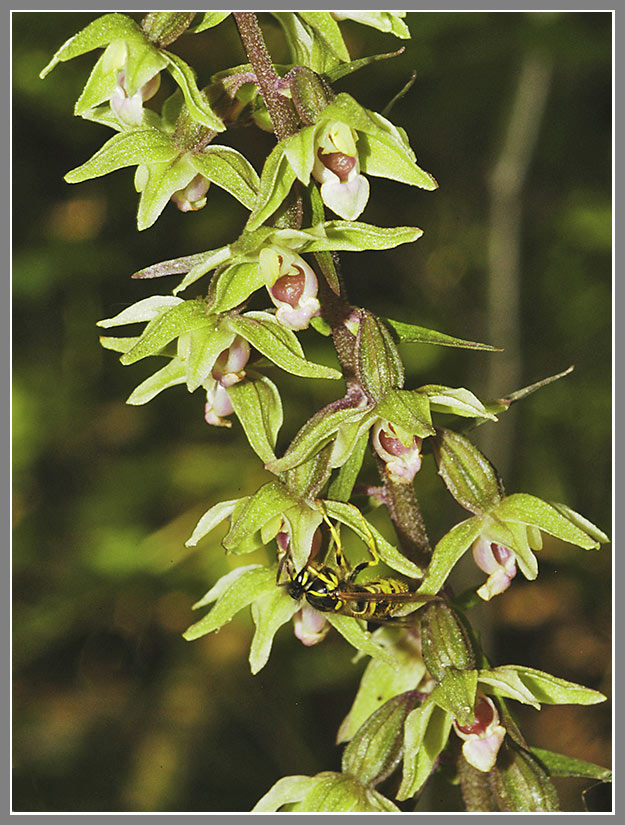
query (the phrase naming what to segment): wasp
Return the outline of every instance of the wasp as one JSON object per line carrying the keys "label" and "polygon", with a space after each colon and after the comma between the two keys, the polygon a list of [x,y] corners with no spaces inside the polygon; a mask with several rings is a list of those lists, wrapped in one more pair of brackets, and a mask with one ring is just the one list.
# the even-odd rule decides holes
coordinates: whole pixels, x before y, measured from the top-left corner
{"label": "wasp", "polygon": [[[394,620],[405,605],[420,601],[424,604],[436,597],[421,595],[411,590],[406,582],[397,578],[385,577],[359,583],[355,579],[366,567],[380,562],[373,537],[367,542],[371,560],[361,562],[351,570],[342,550],[339,530],[332,524],[324,513],[324,518],[329,528],[338,569],[309,560],[308,564],[298,572],[292,571],[286,589],[289,596],[298,601],[304,598],[315,609],[321,612],[332,612],[367,621]],[[278,572],[279,578],[282,567],[291,561],[286,554],[280,561]]]}

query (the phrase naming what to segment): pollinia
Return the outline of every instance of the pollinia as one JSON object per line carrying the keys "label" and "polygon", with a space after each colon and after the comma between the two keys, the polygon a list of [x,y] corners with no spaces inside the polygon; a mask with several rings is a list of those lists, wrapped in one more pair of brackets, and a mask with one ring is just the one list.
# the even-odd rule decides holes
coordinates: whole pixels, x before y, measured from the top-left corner
{"label": "pollinia", "polygon": [[[120,354],[124,366],[158,354],[168,360],[132,392],[127,403],[141,406],[169,387],[181,384],[203,396],[198,412],[211,427],[231,427],[236,418],[268,475],[267,483],[237,499],[211,503],[186,544],[193,548],[223,520],[229,525],[222,547],[235,556],[265,548],[266,562],[237,566],[216,582],[194,607],[209,610],[183,634],[190,641],[217,630],[249,605],[255,625],[249,659],[254,674],[268,661],[275,633],[290,624],[299,642],[312,647],[335,631],[369,661],[352,706],[339,729],[338,743],[345,743],[341,770],[280,778],[256,805],[255,812],[394,812],[412,810],[432,774],[442,770],[459,782],[467,811],[556,811],[559,805],[551,776],[571,774],[605,781],[607,770],[528,745],[513,718],[513,703],[593,704],[606,699],[600,693],[530,667],[489,662],[466,616],[471,606],[506,591],[518,571],[528,580],[536,579],[543,533],[589,551],[609,540],[602,531],[565,505],[522,492],[507,494],[495,468],[466,434],[502,414],[516,401],[566,374],[555,375],[503,398],[483,401],[467,388],[435,384],[406,388],[399,342],[489,350],[493,347],[376,315],[374,310],[351,305],[339,268],[339,253],[386,249],[415,242],[423,232],[412,226],[375,226],[359,219],[370,197],[370,179],[382,176],[405,186],[436,190],[435,178],[419,166],[404,129],[338,89],[342,77],[394,54],[351,59],[338,23],[347,17],[403,40],[410,37],[403,12],[274,12],[292,56],[288,65],[273,65],[255,13],[233,12],[248,62],[219,72],[200,90],[194,70],[170,49],[180,36],[213,38],[229,12],[151,12],[139,22],[119,13],[104,14],[63,44],[40,76],[45,77],[57,64],[96,49],[102,50],[75,106],[76,115],[109,126],[114,133],[94,156],[65,176],[71,184],[135,166],[139,231],[152,226],[171,201],[184,213],[210,207],[212,185],[223,188],[250,212],[246,224],[229,245],[150,265],[132,276],[143,280],[177,276],[174,288],[139,301],[98,325],[106,330],[129,324],[143,325],[134,337],[102,336],[102,346]],[[303,379],[335,380],[337,398],[304,422],[280,456],[274,450],[283,419],[281,396],[267,363]],[[447,491],[469,514],[431,546],[415,493],[422,461],[434,461]],[[229,128],[242,125],[274,132],[277,141],[259,173],[227,140]],[[447,582],[454,565],[469,551],[486,578],[477,591],[456,595]],[[310,326],[334,346],[340,370],[308,360],[296,334]],[[366,509],[352,503],[355,489],[363,499],[359,473],[368,451],[378,464],[380,484],[365,489]],[[397,539],[390,543],[369,520],[371,509],[386,508]],[[166,73],[176,87],[157,110],[148,106]],[[358,558],[349,558],[341,539],[350,530],[363,548]],[[185,291],[202,279],[200,297],[184,298]],[[251,296],[264,296],[265,309],[248,309]]]}

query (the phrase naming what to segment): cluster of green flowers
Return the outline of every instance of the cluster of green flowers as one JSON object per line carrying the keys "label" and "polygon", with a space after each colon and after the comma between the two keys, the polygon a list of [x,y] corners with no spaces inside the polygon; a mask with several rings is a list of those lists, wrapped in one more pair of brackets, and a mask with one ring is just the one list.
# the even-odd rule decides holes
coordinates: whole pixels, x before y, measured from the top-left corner
{"label": "cluster of green flowers", "polygon": [[[290,110],[297,127],[277,142],[259,174],[238,150],[212,142],[236,122],[274,129],[271,110],[255,62],[222,71],[200,90],[193,69],[166,48],[185,32],[197,35],[223,22],[226,13],[154,13],[138,24],[121,13],[101,16],[62,46],[41,75],[45,76],[56,64],[97,48],[103,50],[74,109],[78,116],[107,125],[116,132],[94,156],[65,176],[71,184],[135,165],[139,230],[150,228],[170,201],[184,212],[201,210],[210,200],[210,184],[223,188],[248,209],[249,217],[239,236],[226,246],[145,267],[134,278],[183,277],[170,294],[151,296],[98,323],[104,328],[144,323],[139,336],[101,338],[102,346],[120,353],[124,366],[150,356],[165,356],[168,362],[138,386],[127,402],[142,405],[175,384],[206,393],[202,411],[208,425],[229,427],[235,414],[253,449],[274,478],[253,494],[212,505],[202,517],[187,544],[193,547],[224,519],[230,524],[222,546],[234,555],[274,546],[272,563],[239,566],[220,579],[194,607],[213,606],[184,636],[191,640],[218,629],[249,604],[256,627],[249,658],[254,674],[267,662],[276,630],[293,618],[296,636],[309,646],[322,641],[331,625],[371,661],[338,740],[346,742],[342,773],[282,779],[256,809],[397,811],[374,787],[403,762],[403,776],[397,799],[408,799],[420,791],[455,730],[467,765],[491,778],[492,792],[505,810],[511,763],[541,791],[537,810],[552,810],[555,805],[548,782],[549,755],[539,761],[528,751],[505,705],[509,698],[537,707],[543,702],[590,704],[604,699],[599,693],[521,666],[490,667],[445,588],[448,576],[460,557],[472,547],[475,562],[489,577],[476,595],[486,601],[506,590],[519,569],[528,580],[537,577],[542,532],[589,550],[608,540],[604,533],[568,507],[521,493],[506,495],[495,469],[464,434],[565,372],[502,399],[482,401],[467,389],[432,384],[406,390],[398,341],[494,350],[489,346],[376,316],[347,304],[334,263],[333,253],[384,250],[419,239],[418,227],[380,227],[357,221],[369,203],[371,175],[433,191],[437,181],[419,166],[404,130],[331,86],[344,75],[387,55],[352,61],[337,22],[349,18],[404,39],[410,36],[401,12],[275,12],[292,52],[292,64],[275,73],[273,91]],[[301,602],[275,580],[285,569],[292,577],[317,564],[325,530],[336,545],[340,523],[356,533],[374,559],[419,585],[401,611],[404,618],[419,610],[420,620],[399,628],[384,626],[374,632],[330,591],[335,608],[319,611],[310,597]],[[398,489],[410,489],[428,450],[448,491],[471,515],[439,540],[426,564],[417,564],[384,538],[350,500],[369,444],[379,463],[383,480],[380,499]],[[274,451],[284,415],[279,390],[266,372],[266,360],[295,376],[347,381],[345,393],[306,421],[280,457]],[[310,327],[334,340],[344,372],[308,360],[295,333]],[[178,86],[157,111],[145,105],[157,91],[165,71]],[[206,295],[186,300],[179,295],[208,274]],[[265,310],[247,310],[248,298],[260,291],[269,301]],[[307,201],[305,210],[293,210],[294,198]],[[506,759],[498,756],[508,739]]]}

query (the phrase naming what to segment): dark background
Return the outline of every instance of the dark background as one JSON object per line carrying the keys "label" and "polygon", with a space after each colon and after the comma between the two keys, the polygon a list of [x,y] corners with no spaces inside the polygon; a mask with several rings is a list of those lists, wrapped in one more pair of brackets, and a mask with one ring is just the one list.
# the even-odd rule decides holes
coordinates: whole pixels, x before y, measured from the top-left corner
{"label": "dark background", "polygon": [[[123,405],[131,390],[156,368],[154,360],[122,369],[115,354],[100,349],[95,322],[156,291],[166,294],[174,284],[130,281],[130,273],[155,261],[217,247],[236,238],[246,218],[244,207],[213,186],[205,210],[185,216],[170,205],[152,228],[137,234],[132,169],[72,187],[63,182],[64,173],[86,160],[111,134],[104,127],[71,117],[75,102],[95,60],[94,53],[61,65],[43,82],[37,75],[60,44],[97,15],[76,13],[13,13],[13,584],[13,808],[17,811],[247,811],[280,776],[339,768],[340,751],[332,742],[364,669],[341,638],[330,636],[321,647],[304,649],[285,626],[278,634],[268,666],[253,678],[246,663],[252,628],[247,610],[218,633],[189,644],[180,635],[197,617],[190,607],[232,563],[221,551],[219,529],[191,553],[183,545],[201,513],[215,502],[253,492],[266,477],[236,422],[231,431],[210,429],[203,421],[203,399],[177,386],[140,408]],[[470,387],[481,399],[509,392],[575,364],[574,374],[530,397],[475,437],[501,471],[509,493],[522,491],[569,504],[609,532],[611,523],[611,22],[610,13],[409,13],[412,41],[401,41],[355,24],[341,24],[353,57],[407,47],[402,56],[371,66],[335,85],[380,112],[417,69],[416,83],[389,116],[408,133],[421,165],[436,177],[441,188],[432,194],[376,178],[363,220],[381,225],[418,224],[425,234],[416,244],[383,253],[344,254],[341,261],[351,300],[380,314],[504,347],[504,355],[405,344],[408,388],[431,382]],[[510,591],[473,613],[493,664],[517,663],[538,667],[610,694],[611,560],[609,547],[590,553],[546,539],[536,583],[516,578]],[[518,716],[529,743],[606,765],[610,764],[610,711],[606,706],[519,708]],[[202,86],[212,73],[245,60],[230,18],[217,29],[183,37],[172,48],[196,68]],[[279,447],[314,410],[338,394],[333,383],[308,381],[275,372],[288,413]],[[465,516],[443,490],[429,457],[416,482],[433,541]],[[225,136],[260,169],[273,138],[250,128]],[[438,782],[421,803],[421,810],[457,810],[457,790]],[[527,174],[506,202],[494,169],[509,169],[515,151]],[[311,359],[333,363],[327,340],[309,331],[301,339]],[[287,59],[278,26],[265,14],[261,19],[274,60]],[[579,781],[559,781],[564,810],[581,810]],[[460,586],[481,580],[468,559],[453,575]],[[498,283],[508,299],[491,298]],[[488,255],[494,239],[504,253]]]}

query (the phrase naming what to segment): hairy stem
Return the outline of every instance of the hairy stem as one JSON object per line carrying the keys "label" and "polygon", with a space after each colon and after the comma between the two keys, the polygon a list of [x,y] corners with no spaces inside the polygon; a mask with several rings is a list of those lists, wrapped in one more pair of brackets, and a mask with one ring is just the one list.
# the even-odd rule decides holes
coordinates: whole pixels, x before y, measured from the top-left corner
{"label": "hairy stem", "polygon": [[417,564],[423,567],[427,566],[431,553],[431,549],[425,526],[420,509],[412,484],[399,484],[390,480],[386,474],[384,462],[378,458],[378,469],[384,485],[384,500],[395,527],[402,551],[405,556]]}
{"label": "hairy stem", "polygon": [[255,13],[249,12],[233,12],[244,48],[255,74],[277,138],[281,140],[294,134],[298,131],[298,123],[296,114],[289,100],[279,93],[279,78],[274,69]]}

